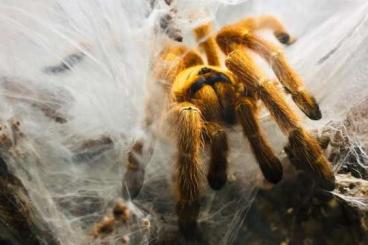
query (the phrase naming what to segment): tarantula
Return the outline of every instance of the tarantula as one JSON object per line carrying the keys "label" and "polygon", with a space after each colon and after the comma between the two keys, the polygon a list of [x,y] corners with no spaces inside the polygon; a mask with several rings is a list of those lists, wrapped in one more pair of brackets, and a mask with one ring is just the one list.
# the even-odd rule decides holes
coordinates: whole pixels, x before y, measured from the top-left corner
{"label": "tarantula", "polygon": [[[159,106],[160,112],[174,131],[177,150],[175,169],[175,186],[179,224],[195,224],[199,211],[200,205],[199,201],[203,187],[202,162],[200,155],[204,146],[209,146],[210,156],[207,178],[209,186],[215,190],[221,189],[227,181],[228,155],[228,143],[225,131],[226,127],[240,123],[262,172],[266,180],[272,183],[278,183],[282,178],[282,166],[267,140],[259,124],[258,112],[260,107],[260,101],[266,107],[284,134],[288,136],[288,145],[285,149],[292,163],[299,169],[309,172],[320,188],[330,190],[334,188],[335,178],[329,162],[325,157],[315,137],[302,126],[298,117],[288,105],[283,94],[278,87],[276,81],[267,78],[253,60],[250,54],[251,51],[265,59],[275,73],[277,79],[296,104],[310,119],[317,120],[322,117],[318,104],[312,95],[306,90],[300,77],[288,64],[283,52],[276,46],[257,36],[257,32],[264,29],[270,29],[281,44],[289,45],[294,41],[281,22],[273,16],[262,16],[260,17],[249,17],[237,23],[225,26],[216,35],[212,35],[212,23],[207,23],[194,28],[194,34],[207,59],[206,65],[199,53],[177,42],[172,42],[163,49],[153,69],[154,84],[153,89],[162,87],[163,93],[157,101],[152,93],[147,103],[145,126],[156,138],[155,125],[159,120],[154,107],[161,99],[163,106]],[[151,146],[146,147],[143,141],[137,141],[129,153],[127,169],[124,180],[124,184],[131,197],[137,196],[142,186],[144,174],[145,151],[152,155]],[[225,64],[223,68],[220,50],[226,55]]]}

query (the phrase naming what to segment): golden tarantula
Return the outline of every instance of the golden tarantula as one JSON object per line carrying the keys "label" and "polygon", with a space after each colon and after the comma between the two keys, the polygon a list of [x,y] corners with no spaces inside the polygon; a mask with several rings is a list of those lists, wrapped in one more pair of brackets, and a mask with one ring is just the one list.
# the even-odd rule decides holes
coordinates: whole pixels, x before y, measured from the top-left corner
{"label": "golden tarantula", "polygon": [[[287,45],[294,41],[277,18],[271,16],[247,17],[240,22],[223,27],[216,36],[212,35],[212,24],[208,23],[199,26],[194,29],[195,36],[206,56],[208,64],[205,64],[199,53],[177,42],[167,45],[160,54],[158,62],[154,65],[153,74],[155,81],[164,81],[164,93],[167,97],[167,108],[160,108],[160,113],[167,116],[170,127],[174,131],[177,149],[175,184],[179,224],[194,224],[199,214],[199,200],[203,186],[201,153],[204,145],[209,146],[210,156],[207,178],[209,186],[215,190],[221,189],[227,181],[228,156],[228,146],[225,127],[240,123],[266,180],[272,183],[278,183],[282,178],[282,166],[266,139],[259,125],[258,113],[261,100],[280,128],[288,137],[289,142],[285,150],[291,161],[297,168],[309,172],[321,188],[329,190],[334,189],[335,179],[331,167],[314,136],[303,128],[298,117],[290,108],[275,81],[268,79],[250,56],[251,50],[266,60],[274,72],[278,80],[297,105],[310,119],[317,120],[321,118],[321,112],[313,96],[306,90],[300,77],[288,64],[285,57],[279,48],[257,36],[257,31],[270,28],[280,43]],[[137,195],[143,184],[144,168],[144,142],[139,140],[128,154],[128,162],[124,185],[132,197]],[[152,129],[157,116],[153,107],[157,100],[149,99],[147,105],[145,128]],[[226,56],[225,63],[226,68],[222,67],[220,48]],[[159,87],[160,83],[156,82],[154,86]]]}

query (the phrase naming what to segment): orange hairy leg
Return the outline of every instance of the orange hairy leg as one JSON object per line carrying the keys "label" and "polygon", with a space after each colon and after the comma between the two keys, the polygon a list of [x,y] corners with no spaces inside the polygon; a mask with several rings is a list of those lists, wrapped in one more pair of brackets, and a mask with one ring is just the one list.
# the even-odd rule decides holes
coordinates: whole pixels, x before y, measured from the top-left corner
{"label": "orange hairy leg", "polygon": [[299,75],[290,67],[283,53],[277,48],[273,45],[255,36],[248,35],[245,42],[247,46],[265,58],[272,68],[275,74],[286,90],[287,92],[291,94],[292,98],[299,108],[310,118],[316,120],[320,119],[322,117],[321,112],[317,103],[315,99],[310,92],[305,89],[303,82]]}
{"label": "orange hairy leg", "polygon": [[[197,167],[201,166],[199,156],[202,150],[202,138],[205,139],[210,148],[211,155],[207,179],[211,188],[216,190],[221,188],[226,183],[227,177],[227,157],[228,147],[226,135],[224,130],[220,124],[223,120],[223,116],[229,114],[226,110],[230,110],[231,103],[229,99],[221,99],[222,94],[218,94],[225,91],[234,98],[234,93],[231,80],[220,68],[202,65],[192,67],[185,70],[177,76],[173,84],[171,92],[172,98],[175,103],[173,110],[176,119],[180,115],[181,120],[177,119],[173,121],[174,129],[178,134],[177,138],[178,140],[177,175],[176,187],[178,196],[177,209],[180,227],[187,228],[194,225],[198,215],[199,205],[198,197],[189,199],[183,194],[192,192],[190,190],[203,185],[200,177],[189,181],[188,178],[198,177],[198,174],[203,174],[202,170]],[[229,86],[217,86],[221,84],[226,84]]]}
{"label": "orange hairy leg", "polygon": [[180,225],[186,226],[188,224],[195,223],[199,214],[199,200],[203,185],[203,165],[200,156],[201,151],[203,147],[202,137],[203,123],[201,112],[194,104],[187,102],[183,102],[181,103],[175,103],[172,109],[169,113],[176,133],[177,145],[177,154],[175,168],[176,172],[175,177],[175,190],[177,201],[177,213]]}
{"label": "orange hairy leg", "polygon": [[205,137],[207,141],[210,146],[210,157],[209,168],[207,178],[209,184],[212,189],[217,190],[221,189],[227,181],[227,172],[228,164],[227,160],[228,152],[228,145],[227,136],[224,129],[217,123],[210,122],[206,122],[204,132],[205,130]]}
{"label": "orange hairy leg", "polygon": [[[193,30],[199,45],[206,54],[208,65],[204,64],[200,54],[181,44],[168,44],[159,55],[153,66],[153,86],[157,91],[152,90],[147,104],[144,129],[159,137],[163,130],[153,130],[168,118],[169,131],[174,132],[177,149],[175,167],[175,178],[176,210],[181,230],[192,236],[199,215],[201,194],[204,180],[203,165],[200,157],[204,142],[209,147],[210,157],[207,179],[212,189],[220,189],[227,181],[227,169],[228,141],[223,127],[239,122],[266,179],[274,184],[282,179],[282,166],[272,149],[259,124],[257,102],[261,100],[285,135],[289,136],[289,144],[285,149],[292,163],[298,168],[308,171],[317,181],[320,187],[331,190],[334,186],[334,177],[329,163],[324,156],[315,138],[301,126],[299,117],[294,113],[286,102],[284,94],[280,92],[275,81],[266,78],[247,53],[251,50],[266,60],[273,70],[280,82],[301,110],[312,119],[319,119],[321,115],[318,105],[310,93],[306,90],[300,77],[288,64],[282,52],[275,46],[256,36],[255,33],[263,29],[270,29],[281,43],[289,45],[294,41],[279,20],[272,16],[249,17],[235,24],[223,27],[214,39],[211,22],[201,25]],[[129,154],[129,168],[134,172],[145,147],[138,142]],[[228,70],[220,67],[222,63],[218,46],[228,57],[226,64]]]}
{"label": "orange hairy leg", "polygon": [[276,76],[287,92],[291,94],[292,98],[298,107],[310,118],[314,120],[319,120],[322,116],[319,107],[315,99],[308,90],[304,87],[304,84],[301,78],[290,66],[281,50],[270,43],[258,37],[248,29],[242,28],[241,22],[234,25],[224,27],[218,34],[216,38],[217,42],[224,53],[228,54],[241,45],[245,46],[254,51],[265,59],[269,64],[273,70]]}
{"label": "orange hairy leg", "polygon": [[[297,128],[291,132],[289,136],[289,144],[285,147],[285,151],[288,155],[291,162],[299,169],[306,170],[311,169],[315,172],[320,174],[318,179],[321,186],[328,190],[333,190],[335,186],[334,185],[334,176],[331,170],[330,165],[324,164],[328,161],[325,156],[318,142],[314,136],[310,133],[301,128]],[[301,163],[310,163],[310,165],[301,164]],[[330,181],[323,181],[326,179]]]}
{"label": "orange hairy leg", "polygon": [[274,153],[272,149],[268,143],[265,139],[264,134],[259,126],[258,120],[256,100],[250,97],[243,97],[240,98],[236,107],[237,112],[240,123],[242,126],[244,135],[248,138],[253,152],[260,166],[261,171],[267,180],[272,183],[278,183],[282,178],[282,168],[281,163]]}
{"label": "orange hairy leg", "polygon": [[238,49],[230,54],[226,61],[226,65],[236,76],[239,82],[243,83],[247,87],[257,92],[257,94],[263,102],[283,132],[288,133],[299,125],[300,121],[296,114],[290,109],[281,93],[277,89],[272,81],[265,78],[265,76],[248,55],[245,49]]}
{"label": "orange hairy leg", "polygon": [[268,29],[271,30],[280,43],[287,45],[288,45],[292,44],[295,40],[296,39],[292,38],[282,23],[277,17],[270,15],[263,15],[265,16],[249,17],[248,17],[238,23],[240,24],[243,29],[247,29],[251,31],[256,31],[264,29]]}
{"label": "orange hairy leg", "polygon": [[316,140],[309,133],[304,130],[301,131],[302,126],[301,126],[297,116],[293,112],[286,103],[285,99],[275,86],[272,81],[267,80],[260,70],[247,54],[245,49],[237,49],[230,54],[226,61],[226,65],[236,76],[239,81],[252,88],[259,91],[259,96],[279,126],[285,133],[289,135],[289,140],[293,141],[291,149],[298,156],[301,152],[305,152],[306,156],[301,159],[306,161],[299,164],[305,164],[307,169],[314,174],[323,188],[328,189],[333,189],[335,180],[330,164],[323,156],[322,152]]}
{"label": "orange hairy leg", "polygon": [[172,88],[172,97],[178,102],[184,102],[188,101],[198,108],[204,121],[203,135],[210,147],[211,156],[209,172],[207,178],[212,189],[220,189],[226,182],[227,176],[226,172],[227,168],[227,155],[228,147],[226,135],[224,130],[219,123],[224,121],[233,123],[235,121],[234,102],[235,94],[231,80],[221,69],[211,66],[195,66],[184,71],[177,76]]}
{"label": "orange hairy leg", "polygon": [[[192,66],[203,64],[202,59],[198,53],[181,44],[170,44],[160,52],[158,59],[153,68],[153,72],[154,82],[152,90],[157,91],[157,85],[159,85],[158,81],[162,82],[167,86],[164,86],[165,94],[167,94],[171,87],[172,82],[180,72]],[[153,133],[151,141],[147,143],[142,140],[136,142],[128,153],[127,168],[123,181],[123,196],[126,197],[135,198],[139,193],[143,185],[145,172],[145,165],[150,159],[153,153],[153,147],[155,140],[155,136]],[[157,99],[162,100],[162,97],[158,98],[151,96],[146,100],[145,116],[143,126],[144,130],[150,130],[155,117],[158,113],[156,108],[157,104]],[[143,149],[145,145],[148,149]],[[158,93],[156,94],[160,95],[162,94]]]}
{"label": "orange hairy leg", "polygon": [[203,49],[206,55],[207,59],[207,63],[210,65],[217,66],[221,66],[219,49],[216,43],[216,41],[214,37],[212,32],[213,32],[212,24],[210,21],[209,23],[203,24],[197,27],[193,30],[200,47]]}

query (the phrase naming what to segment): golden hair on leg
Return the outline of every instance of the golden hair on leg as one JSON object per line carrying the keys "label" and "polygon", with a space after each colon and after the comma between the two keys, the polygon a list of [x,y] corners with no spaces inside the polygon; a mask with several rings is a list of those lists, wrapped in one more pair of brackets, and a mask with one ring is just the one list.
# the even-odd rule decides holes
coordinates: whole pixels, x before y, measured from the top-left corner
{"label": "golden hair on leg", "polygon": [[[285,149],[287,153],[292,155],[291,161],[297,168],[306,170],[313,173],[319,183],[319,185],[328,190],[333,190],[335,186],[335,178],[331,166],[322,151],[317,140],[308,132],[301,128],[297,128],[291,132],[289,136],[289,144],[286,149]],[[300,164],[302,163],[309,163],[307,164]]]}
{"label": "golden hair on leg", "polygon": [[281,44],[289,45],[295,42],[295,38],[292,38],[280,20],[276,16],[268,15],[262,15],[264,16],[252,17],[248,17],[238,23],[241,27],[247,29],[251,31],[258,31],[264,29],[268,29],[272,30],[275,36]]}
{"label": "golden hair on leg", "polygon": [[[320,119],[321,113],[315,99],[305,88],[300,76],[289,66],[285,57],[279,49],[255,35],[259,30],[268,29],[274,32],[275,37],[283,44],[291,44],[293,40],[279,20],[272,16],[250,17],[233,25],[224,26],[214,39],[211,22],[200,26],[193,30],[199,45],[205,53],[209,65],[205,65],[199,54],[183,45],[169,45],[161,52],[153,70],[153,81],[164,80],[164,93],[150,102],[165,101],[159,108],[162,112],[159,116],[148,106],[146,124],[152,131],[154,120],[163,121],[168,119],[170,127],[165,129],[174,133],[177,145],[177,151],[175,167],[175,191],[177,202],[176,208],[180,229],[193,230],[199,215],[200,201],[204,178],[202,162],[200,158],[203,146],[202,137],[210,147],[210,160],[207,178],[210,186],[214,189],[220,189],[226,181],[228,146],[227,138],[222,124],[234,124],[239,121],[255,155],[263,174],[268,181],[276,183],[282,179],[282,166],[266,139],[258,121],[257,102],[260,98],[284,134],[289,136],[289,146],[285,148],[291,160],[297,167],[307,171],[317,179],[321,187],[331,189],[334,184],[333,172],[328,162],[323,156],[316,139],[301,127],[300,119],[287,104],[284,94],[278,89],[278,84],[268,79],[252,60],[249,54],[250,49],[266,60],[285,89],[290,94],[297,105],[306,115],[313,119]],[[226,63],[227,70],[220,67],[222,63],[218,47],[228,56]]]}
{"label": "golden hair on leg", "polygon": [[291,94],[292,98],[296,104],[310,119],[317,120],[321,119],[322,115],[318,105],[315,99],[308,90],[307,91],[301,78],[290,66],[286,60],[283,52],[270,43],[252,34],[247,34],[249,35],[244,35],[244,44],[248,47],[253,50],[264,58],[269,64],[273,70],[276,76],[287,92]]}
{"label": "golden hair on leg", "polygon": [[[290,150],[294,153],[297,148],[299,152],[295,154],[298,158],[302,153],[304,157],[299,158],[302,164],[313,166],[313,168],[303,168],[306,170],[313,173],[320,181],[322,188],[332,188],[334,185],[334,176],[329,163],[323,156],[322,151],[316,139],[304,130],[301,129],[300,123],[298,118],[288,105],[285,100],[280,91],[278,91],[273,82],[265,79],[262,73],[251,60],[246,53],[245,50],[237,49],[231,53],[226,61],[226,65],[235,75],[240,82],[244,83],[252,88],[258,88],[258,92],[259,96],[281,129],[287,134],[289,134],[289,142],[291,146]],[[306,151],[303,154],[302,150]]]}
{"label": "golden hair on leg", "polygon": [[[203,64],[202,59],[198,53],[181,44],[169,44],[165,49],[161,51],[158,62],[156,62],[153,71],[153,77],[157,80],[163,80],[168,83],[168,87],[165,91],[169,91],[174,80],[180,72],[190,67]],[[124,177],[123,186],[123,195],[127,197],[134,198],[138,195],[143,185],[145,172],[145,163],[142,161],[149,159],[152,155],[153,151],[151,143],[149,146],[148,153],[148,158],[144,160],[143,151],[143,141],[137,141],[128,154],[128,159],[127,169]],[[151,125],[155,116],[155,110],[151,107],[154,107],[154,102],[151,96],[146,102],[146,114],[144,122],[144,128],[148,129]]]}
{"label": "golden hair on leg", "polygon": [[259,88],[259,96],[262,101],[273,117],[278,124],[281,130],[285,133],[289,133],[293,129],[299,126],[300,120],[298,116],[293,112],[288,104],[287,104],[285,96],[284,97],[282,93],[275,85],[272,80],[266,80]]}
{"label": "golden hair on leg", "polygon": [[278,79],[288,93],[290,93],[294,101],[301,110],[310,118],[314,120],[319,120],[322,116],[319,107],[315,99],[305,87],[303,82],[299,75],[290,67],[281,51],[270,43],[258,37],[248,29],[242,28],[238,25],[231,25],[221,29],[216,38],[218,44],[224,53],[228,54],[237,49],[240,44],[254,51],[265,59],[270,65]]}
{"label": "golden hair on leg", "polygon": [[258,95],[265,105],[281,129],[286,133],[293,129],[299,125],[299,120],[297,116],[289,107],[281,93],[275,86],[272,81],[265,80],[265,75],[261,71],[254,63],[246,52],[246,50],[237,49],[231,53],[228,57],[226,61],[226,65],[236,76],[239,81],[243,83],[247,86],[254,90],[258,90]]}
{"label": "golden hair on leg", "polygon": [[218,190],[222,188],[226,184],[227,180],[227,172],[228,164],[227,160],[228,154],[228,144],[226,132],[224,130],[218,123],[206,122],[205,125],[205,135],[207,140],[210,147],[210,160],[208,173],[207,178],[208,182],[210,186],[213,190]]}
{"label": "golden hair on leg", "polygon": [[244,135],[248,138],[253,152],[260,166],[260,168],[264,176],[269,182],[274,183],[279,182],[282,178],[282,167],[281,163],[274,153],[272,149],[268,143],[265,139],[264,134],[260,128],[258,121],[258,117],[256,101],[252,98],[244,97],[239,99],[236,109],[238,114],[239,121],[242,126]]}
{"label": "golden hair on leg", "polygon": [[213,32],[212,24],[210,21],[209,23],[203,24],[197,27],[193,30],[195,34],[196,38],[196,39],[199,43],[200,48],[202,48],[206,54],[207,60],[208,65],[219,66],[221,65],[220,59],[220,55],[217,44],[212,32]]}
{"label": "golden hair on leg", "polygon": [[203,165],[200,156],[201,151],[203,147],[202,136],[203,124],[201,112],[196,106],[188,102],[184,102],[175,104],[171,112],[172,114],[173,126],[176,130],[177,146],[177,157],[175,167],[176,172],[175,177],[175,184],[177,203],[177,214],[179,218],[179,222],[191,222],[196,220],[199,212],[199,205],[193,205],[199,200],[203,185]]}

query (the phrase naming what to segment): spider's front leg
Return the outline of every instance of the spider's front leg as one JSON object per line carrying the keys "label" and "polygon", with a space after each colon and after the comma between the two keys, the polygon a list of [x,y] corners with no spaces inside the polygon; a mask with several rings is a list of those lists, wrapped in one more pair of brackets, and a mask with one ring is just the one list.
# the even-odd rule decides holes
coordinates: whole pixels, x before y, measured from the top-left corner
{"label": "spider's front leg", "polygon": [[138,195],[143,185],[145,172],[145,166],[149,161],[153,153],[153,147],[156,139],[155,126],[159,120],[157,116],[163,109],[165,105],[167,94],[170,89],[175,78],[179,73],[189,67],[202,64],[203,62],[199,54],[184,45],[171,42],[161,51],[158,58],[155,63],[152,74],[153,78],[150,90],[151,93],[148,97],[146,101],[145,115],[143,124],[143,128],[147,133],[149,139],[144,141],[143,139],[138,140],[132,147],[128,154],[127,165],[127,169],[124,177],[123,186],[123,196],[133,198]]}
{"label": "spider's front leg", "polygon": [[318,105],[315,98],[311,94],[304,86],[303,82],[300,76],[291,68],[286,59],[283,53],[277,48],[271,44],[257,37],[252,35],[248,35],[248,47],[255,51],[259,54],[265,58],[270,65],[279,81],[281,82],[287,92],[291,94],[293,100],[296,104],[310,119],[317,120],[321,119],[322,115]]}
{"label": "spider's front leg", "polygon": [[[304,84],[301,78],[290,66],[281,50],[270,43],[260,38],[254,33],[259,26],[248,26],[244,23],[246,20],[233,25],[225,26],[218,34],[216,38],[217,42],[224,53],[228,54],[234,50],[238,45],[242,45],[254,51],[265,59],[269,64],[273,70],[276,76],[287,92],[291,94],[292,98],[298,107],[310,118],[314,120],[319,120],[322,116],[319,107],[315,99],[311,94],[304,86]],[[287,33],[283,27],[282,29],[282,33]],[[270,28],[277,28],[271,25]],[[278,33],[277,29],[274,32]],[[284,39],[280,37],[281,41]],[[251,28],[257,28],[255,29],[249,29]]]}
{"label": "spider's front leg", "polygon": [[294,112],[291,110],[282,94],[277,88],[272,81],[265,78],[265,76],[252,60],[247,52],[248,50],[239,48],[232,52],[228,57],[226,61],[226,66],[235,74],[238,81],[249,87],[254,91],[258,91],[259,96],[279,126],[285,133],[289,135],[289,140],[291,147],[291,151],[297,156],[300,161],[298,166],[314,174],[320,185],[322,187],[329,190],[334,188],[335,178],[329,162],[325,157],[315,138],[303,128]]}
{"label": "spider's front leg", "polygon": [[200,204],[199,201],[200,196],[203,186],[203,164],[200,158],[200,154],[203,147],[202,136],[202,132],[204,125],[200,111],[194,104],[187,102],[183,102],[179,103],[175,103],[170,114],[173,126],[176,133],[177,145],[177,158],[175,166],[176,173],[175,176],[175,186],[177,202],[177,213],[179,220],[179,225],[183,228],[194,225],[199,215]]}

